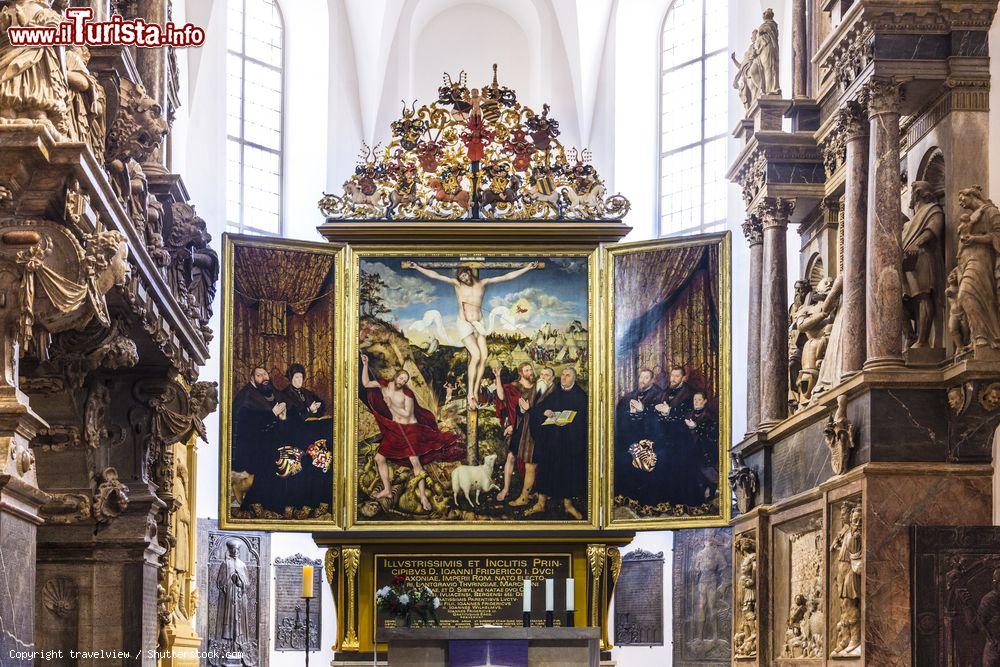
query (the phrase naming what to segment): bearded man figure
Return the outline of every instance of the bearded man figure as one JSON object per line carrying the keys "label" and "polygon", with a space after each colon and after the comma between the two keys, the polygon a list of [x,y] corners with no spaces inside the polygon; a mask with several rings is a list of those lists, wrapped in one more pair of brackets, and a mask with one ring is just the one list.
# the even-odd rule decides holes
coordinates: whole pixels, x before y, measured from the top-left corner
{"label": "bearded man figure", "polygon": [[287,405],[278,395],[271,384],[269,372],[259,365],[253,369],[247,383],[235,396],[232,407],[233,421],[233,472],[245,471],[254,474],[253,485],[244,498],[242,506],[247,509],[256,503],[273,511],[282,511],[285,502],[281,495],[281,478],[276,476],[276,460],[288,414]]}

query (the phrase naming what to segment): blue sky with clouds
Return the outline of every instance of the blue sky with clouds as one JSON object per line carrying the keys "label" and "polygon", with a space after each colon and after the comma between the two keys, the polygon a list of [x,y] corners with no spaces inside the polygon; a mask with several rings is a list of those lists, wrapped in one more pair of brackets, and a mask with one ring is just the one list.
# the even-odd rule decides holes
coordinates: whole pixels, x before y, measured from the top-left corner
{"label": "blue sky with clouds", "polygon": [[[487,262],[544,262],[544,268],[533,270],[511,281],[488,286],[484,303],[484,317],[489,320],[491,313],[496,313],[492,319],[495,332],[531,335],[547,322],[561,330],[575,320],[587,323],[587,257],[567,257],[552,259],[541,257],[489,257]],[[428,279],[413,269],[402,269],[401,263],[411,258],[394,258],[361,259],[361,271],[378,273],[387,285],[382,298],[391,311],[382,317],[397,324],[412,341],[419,343],[431,336],[440,338],[440,331],[433,322],[436,318],[432,312],[438,311],[447,339],[441,343],[456,343],[455,321],[459,311],[454,289],[451,285]],[[425,265],[436,262],[456,262],[454,257],[424,256],[413,259]],[[510,268],[480,270],[480,277],[497,276],[515,269]],[[449,277],[454,275],[454,268],[429,267]]]}

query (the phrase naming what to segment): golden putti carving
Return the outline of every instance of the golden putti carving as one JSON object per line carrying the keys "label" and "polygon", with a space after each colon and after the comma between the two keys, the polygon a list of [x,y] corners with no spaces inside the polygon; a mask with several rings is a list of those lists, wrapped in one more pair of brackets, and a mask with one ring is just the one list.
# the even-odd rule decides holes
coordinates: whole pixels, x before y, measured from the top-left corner
{"label": "golden putti carving", "polygon": [[559,140],[559,124],[545,103],[540,114],[520,103],[514,90],[499,84],[494,64],[492,82],[481,89],[467,87],[465,71],[455,80],[446,72],[436,100],[422,106],[403,102],[402,116],[390,125],[391,138],[386,146],[364,144],[354,173],[344,183],[342,195],[325,194],[318,204],[321,212],[331,220],[592,220],[596,221],[621,220],[630,210],[630,203],[622,194],[607,195],[604,182],[591,162],[590,150],[566,149]]}

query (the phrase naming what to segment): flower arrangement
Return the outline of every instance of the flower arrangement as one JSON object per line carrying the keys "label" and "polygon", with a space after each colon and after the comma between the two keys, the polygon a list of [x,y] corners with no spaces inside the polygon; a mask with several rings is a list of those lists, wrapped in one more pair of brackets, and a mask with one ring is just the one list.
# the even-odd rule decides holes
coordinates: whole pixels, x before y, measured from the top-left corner
{"label": "flower arrangement", "polygon": [[435,611],[440,607],[440,600],[432,590],[426,586],[408,584],[405,573],[393,577],[389,585],[376,591],[376,606],[378,610],[396,616],[397,624],[410,627],[415,618],[423,627],[429,624],[440,625]]}

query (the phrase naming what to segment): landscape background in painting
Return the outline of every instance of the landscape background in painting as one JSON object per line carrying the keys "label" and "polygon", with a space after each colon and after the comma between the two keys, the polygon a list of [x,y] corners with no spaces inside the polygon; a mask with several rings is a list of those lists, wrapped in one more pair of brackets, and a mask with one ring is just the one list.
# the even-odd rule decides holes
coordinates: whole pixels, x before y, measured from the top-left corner
{"label": "landscape background in painting", "polygon": [[[425,277],[403,263],[413,260],[450,278],[459,264],[480,267],[479,278],[501,275],[536,260],[544,265],[512,280],[487,286],[483,307],[490,360],[498,359],[503,367],[501,382],[513,382],[518,365],[531,361],[537,372],[549,365],[558,373],[569,365],[577,370],[579,386],[589,395],[591,356],[589,348],[589,264],[587,255],[548,258],[532,256],[497,256],[469,258],[442,256],[398,257],[361,257],[359,269],[359,351],[369,356],[373,375],[388,381],[399,368],[410,374],[409,384],[419,405],[433,413],[441,430],[457,434],[462,448],[467,444],[467,403],[466,378],[469,353],[458,338],[456,327],[458,307],[454,286]],[[381,435],[378,424],[362,399],[357,401],[357,447],[358,521],[440,520],[445,521],[572,521],[562,510],[561,501],[551,502],[546,512],[525,518],[526,507],[516,508],[495,499],[502,483],[507,446],[493,403],[485,401],[478,412],[478,465],[490,454],[497,455],[491,478],[497,487],[482,495],[478,506],[469,505],[463,498],[455,505],[451,487],[451,471],[468,460],[426,463],[428,493],[433,509],[428,513],[421,508],[410,468],[389,463],[393,498],[372,498],[382,485],[374,461]],[[515,469],[509,501],[521,492],[523,465]],[[575,502],[586,521],[589,510],[589,497]],[[583,443],[584,466],[588,466],[589,443]],[[446,383],[454,387],[451,399],[447,400]],[[492,371],[487,367],[485,378],[492,380]]]}
{"label": "landscape background in painting", "polygon": [[[717,238],[698,243],[654,246],[613,254],[614,289],[613,432],[612,473],[613,521],[627,521],[648,519],[721,516],[718,491],[721,483],[719,447],[721,415],[728,407],[722,395],[725,382],[720,340],[722,329],[720,318],[720,244]],[[689,390],[706,392],[708,405],[701,417],[702,426],[689,443],[684,437],[675,437],[679,429],[684,436],[684,419],[669,426],[655,415],[643,426],[629,422],[628,402],[638,388],[640,370],[651,369],[656,388],[667,390],[671,366],[683,365]],[[642,438],[654,440],[657,459],[653,473],[636,471],[629,448]],[[694,494],[675,491],[695,478],[707,494],[692,500]],[[639,487],[655,477],[661,493]]]}
{"label": "landscape background in painting", "polygon": [[[230,456],[223,473],[229,475],[228,519],[240,522],[286,520],[331,521],[337,450],[334,441],[334,333],[335,327],[334,254],[281,243],[263,243],[255,239],[252,246],[236,242],[232,246],[233,274],[228,388]],[[277,402],[288,394],[290,382],[288,372],[291,364],[301,364],[305,371],[304,387],[314,393],[323,406],[315,416],[298,422],[275,420],[243,438],[237,432],[240,427],[239,392],[246,387],[254,367],[261,366],[268,371]],[[278,475],[279,448],[291,447],[286,455],[285,478]],[[311,449],[312,444],[319,442],[318,450]]]}

